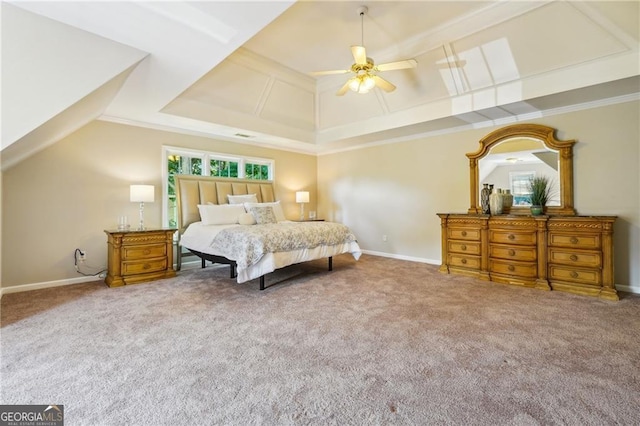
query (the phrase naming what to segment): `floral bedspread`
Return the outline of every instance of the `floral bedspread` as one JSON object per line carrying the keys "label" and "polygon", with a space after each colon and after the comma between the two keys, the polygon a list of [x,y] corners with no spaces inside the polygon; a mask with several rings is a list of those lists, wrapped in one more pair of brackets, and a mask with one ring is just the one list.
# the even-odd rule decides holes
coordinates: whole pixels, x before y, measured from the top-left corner
{"label": "floral bedspread", "polygon": [[216,252],[229,259],[236,261],[238,269],[244,269],[258,262],[266,253],[283,252],[306,248],[313,248],[325,245],[334,245],[348,243],[356,241],[355,237],[347,226],[341,224],[328,222],[292,222],[290,223],[264,224],[259,225],[231,227],[220,231],[213,239],[211,246]]}

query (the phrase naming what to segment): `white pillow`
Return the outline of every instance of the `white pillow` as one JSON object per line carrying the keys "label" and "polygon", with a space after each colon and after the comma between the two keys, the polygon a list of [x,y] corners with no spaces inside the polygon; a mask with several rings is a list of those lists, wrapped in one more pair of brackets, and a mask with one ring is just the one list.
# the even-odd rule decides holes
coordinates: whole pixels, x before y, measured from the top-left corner
{"label": "white pillow", "polygon": [[246,202],[251,203],[258,203],[256,194],[248,194],[246,195],[227,195],[229,204],[242,204]]}
{"label": "white pillow", "polygon": [[240,225],[254,225],[257,223],[253,215],[250,213],[245,212],[239,216],[238,221]]}
{"label": "white pillow", "polygon": [[277,221],[280,222],[287,220],[284,214],[279,200],[275,202],[261,203],[244,203],[244,206],[247,212],[249,212],[251,207],[272,207],[275,216]]}
{"label": "white pillow", "polygon": [[240,215],[246,213],[243,205],[224,204],[222,205],[207,204],[205,205],[198,205],[199,210],[202,223],[205,225],[214,225],[235,224],[239,223],[238,220]]}

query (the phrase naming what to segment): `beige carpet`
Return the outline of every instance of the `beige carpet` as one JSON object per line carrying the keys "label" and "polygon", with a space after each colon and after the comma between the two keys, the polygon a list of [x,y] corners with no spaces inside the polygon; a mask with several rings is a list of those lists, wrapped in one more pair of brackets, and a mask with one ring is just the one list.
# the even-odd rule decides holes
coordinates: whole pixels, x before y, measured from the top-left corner
{"label": "beige carpet", "polygon": [[239,285],[228,278],[228,268],[183,271],[175,279],[111,289],[98,282],[22,293],[6,294],[1,301],[1,404],[64,404],[67,425],[437,425],[441,424],[488,425],[637,425],[640,419],[640,297],[628,295],[616,303],[562,293],[520,288],[440,274],[434,266],[364,255],[358,263],[348,256],[336,257],[333,272],[327,272],[324,260],[287,268],[267,277],[268,290],[260,292],[258,280]]}

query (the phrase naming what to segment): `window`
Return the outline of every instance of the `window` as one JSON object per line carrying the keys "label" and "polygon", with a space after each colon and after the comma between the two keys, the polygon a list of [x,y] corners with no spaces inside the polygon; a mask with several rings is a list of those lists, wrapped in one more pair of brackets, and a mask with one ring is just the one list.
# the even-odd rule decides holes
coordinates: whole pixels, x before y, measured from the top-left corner
{"label": "window", "polygon": [[163,151],[163,222],[164,226],[177,227],[177,207],[174,175],[178,174],[199,175],[242,179],[273,180],[274,160],[246,157],[237,157],[224,154],[181,148],[168,147],[164,146]]}
{"label": "window", "polygon": [[511,191],[514,197],[513,206],[522,205],[531,205],[529,186],[529,182],[535,177],[535,172],[509,172]]}

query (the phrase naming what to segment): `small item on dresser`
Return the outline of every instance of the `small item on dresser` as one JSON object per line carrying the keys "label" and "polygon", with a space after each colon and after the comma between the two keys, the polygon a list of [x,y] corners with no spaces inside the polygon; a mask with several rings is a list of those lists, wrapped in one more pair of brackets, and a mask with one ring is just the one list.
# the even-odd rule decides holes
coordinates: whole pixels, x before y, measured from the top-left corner
{"label": "small item on dresser", "polygon": [[502,214],[503,210],[503,199],[502,194],[500,188],[494,188],[492,193],[490,196],[490,213],[493,215],[498,215]]}
{"label": "small item on dresser", "polygon": [[481,203],[482,213],[485,214],[490,214],[490,197],[491,191],[488,186],[490,185],[486,183],[484,183],[481,192]]}
{"label": "small item on dresser", "polygon": [[513,195],[509,189],[504,189],[502,193],[503,201],[503,213],[505,214],[509,214],[512,206],[513,204]]}
{"label": "small item on dresser", "polygon": [[129,230],[130,228],[130,226],[128,222],[128,217],[123,215],[124,216],[120,216],[118,222],[118,230],[123,231]]}

